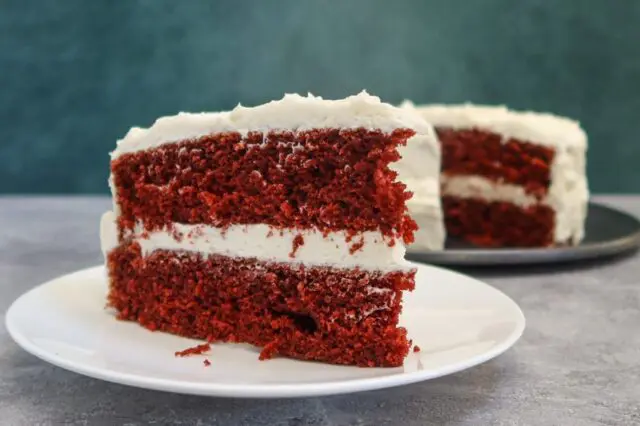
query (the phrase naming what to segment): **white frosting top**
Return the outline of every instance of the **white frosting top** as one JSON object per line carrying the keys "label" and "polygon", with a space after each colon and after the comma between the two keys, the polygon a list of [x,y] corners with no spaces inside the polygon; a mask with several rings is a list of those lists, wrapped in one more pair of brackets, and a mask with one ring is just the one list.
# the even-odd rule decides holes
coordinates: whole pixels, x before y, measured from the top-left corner
{"label": "white frosting top", "polygon": [[502,135],[505,141],[510,138],[518,139],[527,142],[554,147],[562,146],[586,148],[587,136],[577,121],[546,113],[539,113],[528,111],[513,111],[504,106],[486,106],[469,104],[453,105],[430,105],[414,106],[410,101],[406,101],[402,104],[402,108],[417,110],[419,114],[436,127],[448,127],[456,129],[463,129],[476,128]]}
{"label": "white frosting top", "polygon": [[122,154],[153,148],[165,144],[199,137],[215,133],[234,131],[244,135],[252,131],[286,130],[297,131],[319,128],[357,128],[378,129],[387,132],[400,128],[411,128],[417,133],[428,133],[432,128],[416,114],[409,114],[404,110],[382,102],[379,98],[364,92],[339,100],[325,100],[310,94],[305,97],[295,94],[287,94],[280,100],[253,107],[244,107],[240,105],[228,112],[200,113],[182,113],[157,119],[153,125],[147,129],[134,127],[117,143],[117,147],[111,154],[113,159]]}
{"label": "white frosting top", "polygon": [[[326,237],[316,230],[287,229],[280,231],[263,224],[245,225],[233,225],[225,230],[208,225],[188,225],[175,223],[173,231],[163,230],[145,233],[142,226],[137,226],[132,237],[141,245],[143,257],[157,250],[164,250],[194,252],[205,255],[215,254],[243,258],[256,258],[263,261],[285,263],[302,263],[315,266],[326,266],[340,268],[359,268],[365,270],[386,272],[411,269],[410,264],[404,260],[405,248],[398,240],[391,248],[379,232],[364,232],[347,243],[345,232],[332,232]],[[113,212],[107,212],[102,216],[100,233],[102,250],[105,255],[119,244],[116,216]],[[303,237],[304,242],[291,257],[294,239],[299,235]],[[353,245],[360,242],[364,243],[360,249],[350,254]],[[176,239],[174,231],[182,235],[182,239]]]}

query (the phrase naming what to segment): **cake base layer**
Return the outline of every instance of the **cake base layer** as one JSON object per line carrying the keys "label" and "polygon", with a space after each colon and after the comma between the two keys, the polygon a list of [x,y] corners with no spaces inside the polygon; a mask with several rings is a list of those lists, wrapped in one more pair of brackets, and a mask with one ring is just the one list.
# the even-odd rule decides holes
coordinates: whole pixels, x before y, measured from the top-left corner
{"label": "cake base layer", "polygon": [[139,244],[134,242],[121,245],[108,254],[107,263],[110,280],[108,305],[116,310],[120,319],[136,321],[147,328],[210,341],[237,342],[249,343],[263,348],[259,358],[266,359],[279,355],[300,359],[372,367],[393,367],[401,365],[411,346],[404,329],[397,326],[401,307],[402,290],[413,290],[415,271],[388,273],[318,267],[306,267],[300,264],[269,263],[251,259],[232,258],[215,255],[204,257],[196,253],[157,250],[143,258]]}
{"label": "cake base layer", "polygon": [[538,204],[525,207],[521,207],[511,203],[503,202],[489,202],[484,200],[472,198],[460,198],[446,195],[442,198],[446,229],[449,235],[459,237],[479,246],[488,247],[540,247],[553,246],[554,212],[550,207]]}

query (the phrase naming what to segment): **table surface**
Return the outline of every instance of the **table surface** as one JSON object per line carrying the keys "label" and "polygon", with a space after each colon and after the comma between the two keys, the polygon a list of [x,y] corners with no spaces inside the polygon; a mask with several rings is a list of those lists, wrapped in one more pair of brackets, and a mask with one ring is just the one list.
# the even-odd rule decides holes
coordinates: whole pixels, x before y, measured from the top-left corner
{"label": "table surface", "polygon": [[[138,389],[87,378],[50,365],[26,353],[11,340],[4,326],[4,315],[11,302],[28,289],[56,276],[103,262],[98,239],[99,215],[110,207],[110,200],[98,197],[52,197],[46,198],[0,198],[0,310],[2,317],[0,328],[0,425],[68,424],[114,425],[121,424],[239,425],[244,424],[295,425],[426,425],[430,424],[473,425],[599,425],[640,424],[640,255],[636,253],[620,258],[597,262],[526,268],[470,270],[464,271],[502,290],[519,304],[527,317],[527,330],[515,347],[494,360],[455,375],[403,387],[357,394],[308,399],[258,400],[223,399],[181,395]],[[640,216],[640,197],[609,196],[597,199]]]}

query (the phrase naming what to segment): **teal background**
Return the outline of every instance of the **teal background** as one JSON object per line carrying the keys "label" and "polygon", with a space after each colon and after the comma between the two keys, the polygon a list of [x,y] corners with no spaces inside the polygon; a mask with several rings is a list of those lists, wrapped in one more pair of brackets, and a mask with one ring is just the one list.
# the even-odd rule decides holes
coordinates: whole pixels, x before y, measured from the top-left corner
{"label": "teal background", "polygon": [[283,92],[309,92],[329,98],[343,97],[365,89],[394,104],[408,98],[420,103],[447,102],[505,103],[512,107],[548,111],[580,119],[590,136],[589,175],[593,192],[640,192],[640,144],[637,137],[640,118],[640,0],[565,0],[463,0],[236,1],[41,1],[0,0],[0,193],[107,193],[108,153],[131,125],[148,126],[156,117],[177,112],[228,109],[239,102],[249,106],[283,96]]}

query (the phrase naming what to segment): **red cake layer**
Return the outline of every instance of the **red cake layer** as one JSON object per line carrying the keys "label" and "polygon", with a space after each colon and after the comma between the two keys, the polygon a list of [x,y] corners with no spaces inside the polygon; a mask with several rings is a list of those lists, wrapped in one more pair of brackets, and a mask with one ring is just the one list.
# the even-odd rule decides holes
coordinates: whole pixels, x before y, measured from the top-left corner
{"label": "red cake layer", "polygon": [[117,310],[119,319],[136,321],[147,328],[210,341],[243,342],[262,347],[261,360],[278,355],[337,364],[392,367],[401,365],[410,348],[405,329],[397,326],[401,307],[402,290],[413,290],[415,271],[384,273],[261,262],[256,260],[213,256],[204,258],[196,254],[183,252],[156,251],[143,258],[138,243],[129,243],[115,249],[108,255],[107,262],[111,282],[108,303]]}
{"label": "red cake layer", "polygon": [[510,203],[498,202],[489,202],[477,199],[461,198],[446,196],[442,198],[447,234],[460,237],[479,246],[498,247],[536,247],[553,245],[554,217],[554,212],[550,207],[542,205],[535,205],[525,208]]}
{"label": "red cake layer", "polygon": [[120,208],[119,225],[121,229],[132,229],[137,221],[143,221],[147,230],[161,228],[173,222],[192,224],[210,224],[221,227],[233,224],[250,224],[263,223],[277,227],[316,228],[327,232],[341,230],[356,232],[379,230],[385,235],[402,237],[406,243],[412,242],[416,223],[407,215],[405,201],[412,196],[404,184],[396,181],[396,173],[387,166],[400,158],[396,148],[415,133],[410,129],[397,130],[390,134],[362,129],[349,130],[319,129],[296,133],[288,132],[250,133],[244,140],[239,133],[216,134],[189,141],[164,145],[150,150],[126,154],[116,158],[111,165],[116,191],[116,200]]}
{"label": "red cake layer", "polygon": [[514,139],[510,139],[503,144],[501,135],[475,129],[461,130],[446,128],[438,128],[437,132],[442,148],[442,171],[452,175],[480,175],[492,180],[522,185],[527,193],[544,197],[549,187],[551,178],[550,169],[555,153],[554,149],[528,142]]}

